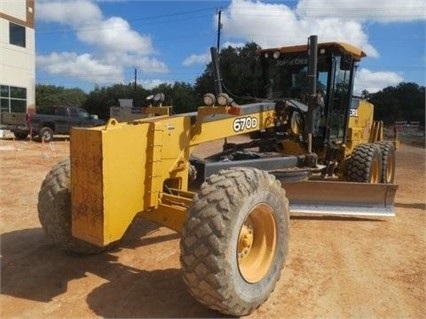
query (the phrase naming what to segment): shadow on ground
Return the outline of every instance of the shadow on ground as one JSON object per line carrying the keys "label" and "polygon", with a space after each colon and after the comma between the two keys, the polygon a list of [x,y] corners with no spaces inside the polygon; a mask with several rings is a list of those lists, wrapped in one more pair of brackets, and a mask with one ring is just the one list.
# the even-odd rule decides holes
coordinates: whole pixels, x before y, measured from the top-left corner
{"label": "shadow on ground", "polygon": [[[1,294],[45,303],[55,302],[54,297],[67,293],[67,288],[70,281],[86,277],[89,272],[108,281],[87,292],[86,302],[96,315],[104,317],[125,317],[129,318],[154,317],[217,317],[221,315],[209,310],[197,302],[189,293],[181,277],[180,269],[144,270],[130,267],[118,262],[118,255],[122,248],[133,248],[145,245],[149,245],[175,239],[179,236],[173,233],[163,236],[142,238],[156,227],[149,223],[143,226],[139,223],[128,232],[120,247],[113,251],[91,256],[79,256],[65,253],[56,249],[50,242],[41,228],[27,229],[1,234]],[[150,258],[150,256],[141,256],[141,258]]]}

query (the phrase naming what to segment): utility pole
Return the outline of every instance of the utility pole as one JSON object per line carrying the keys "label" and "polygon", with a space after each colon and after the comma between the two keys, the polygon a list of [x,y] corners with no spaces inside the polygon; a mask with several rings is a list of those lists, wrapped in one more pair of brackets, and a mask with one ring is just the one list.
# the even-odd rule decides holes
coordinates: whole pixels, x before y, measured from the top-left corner
{"label": "utility pole", "polygon": [[137,68],[134,68],[134,89],[136,92],[137,86]]}
{"label": "utility pole", "polygon": [[221,21],[221,16],[222,10],[219,10],[218,13],[218,17],[217,34],[217,50],[219,53],[220,49],[220,40],[222,24]]}

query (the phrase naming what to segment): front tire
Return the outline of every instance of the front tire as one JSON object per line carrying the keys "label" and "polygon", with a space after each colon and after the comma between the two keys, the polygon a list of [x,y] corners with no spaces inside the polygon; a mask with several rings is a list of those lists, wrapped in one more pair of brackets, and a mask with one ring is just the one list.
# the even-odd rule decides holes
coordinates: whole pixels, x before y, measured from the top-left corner
{"label": "front tire", "polygon": [[221,171],[216,175],[212,175],[201,187],[200,191],[195,197],[182,230],[181,247],[181,263],[184,280],[193,296],[200,302],[210,308],[229,315],[238,316],[247,315],[264,303],[274,289],[280,277],[287,252],[289,215],[288,202],[284,190],[273,176],[264,171],[250,168],[237,168]]}
{"label": "front tire", "polygon": [[72,236],[71,225],[71,209],[70,182],[70,160],[67,158],[56,165],[47,175],[42,184],[38,197],[38,216],[43,229],[53,242],[57,246],[63,250],[70,252],[81,254],[93,254],[101,252],[109,247],[99,247],[76,238]]}

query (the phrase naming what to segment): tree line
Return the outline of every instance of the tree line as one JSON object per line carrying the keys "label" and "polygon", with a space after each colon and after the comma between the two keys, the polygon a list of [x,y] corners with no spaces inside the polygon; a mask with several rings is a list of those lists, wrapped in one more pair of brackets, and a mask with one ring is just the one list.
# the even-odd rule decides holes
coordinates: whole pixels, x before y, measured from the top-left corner
{"label": "tree line", "polygon": [[[175,114],[195,111],[202,102],[202,96],[206,93],[215,91],[214,71],[212,63],[208,63],[201,76],[196,79],[194,84],[182,82],[176,82],[172,84],[161,84],[152,89],[148,89],[134,83],[118,84],[106,87],[97,87],[89,93],[77,88],[68,89],[60,86],[36,84],[36,99],[37,111],[41,112],[48,107],[55,105],[70,105],[84,107],[90,114],[97,114],[101,119],[109,119],[109,110],[111,106],[118,106],[118,99],[133,99],[133,106],[138,107],[147,105],[146,98],[151,95],[160,92],[164,93],[166,98],[163,105],[171,105]],[[247,43],[244,47],[238,48],[229,47],[222,49],[219,56],[224,89],[239,104],[255,101],[256,97],[263,96],[264,88],[260,86],[261,72],[257,62],[257,51],[260,47],[254,43]],[[390,125],[397,121],[419,121],[424,128],[425,120],[425,87],[411,82],[403,82],[395,86],[389,86],[376,93],[370,93],[364,90],[362,96],[375,105],[375,120],[382,120],[386,125]]]}

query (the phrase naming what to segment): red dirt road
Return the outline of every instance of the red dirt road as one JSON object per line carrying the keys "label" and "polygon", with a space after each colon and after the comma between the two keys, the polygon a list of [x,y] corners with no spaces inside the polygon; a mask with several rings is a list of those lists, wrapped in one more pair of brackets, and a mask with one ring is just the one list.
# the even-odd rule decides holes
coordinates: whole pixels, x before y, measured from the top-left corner
{"label": "red dirt road", "polygon": [[[130,318],[175,317],[222,317],[219,313],[207,309],[196,302],[187,291],[180,274],[179,255],[179,234],[140,219],[134,223],[118,249],[103,254],[86,257],[69,255],[55,249],[43,233],[37,217],[37,196],[42,180],[51,167],[68,154],[69,143],[65,140],[57,140],[51,144],[1,139],[0,144],[0,200],[1,276],[0,318],[86,318],[99,317]],[[396,217],[384,220],[345,218],[291,218],[289,254],[279,282],[274,292],[265,304],[247,318],[424,318],[426,313],[426,266],[425,149],[402,144],[397,153],[396,183],[400,185],[396,197]]]}

